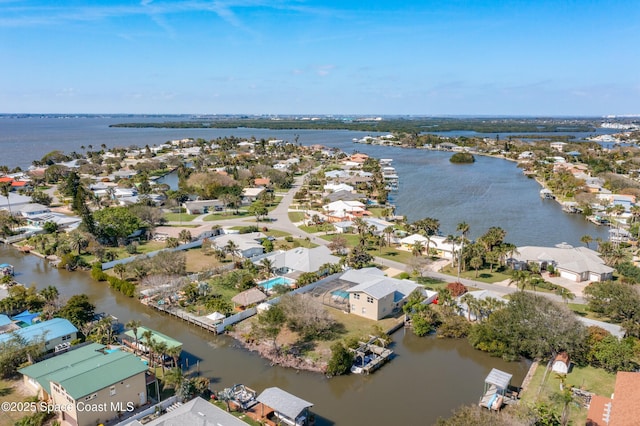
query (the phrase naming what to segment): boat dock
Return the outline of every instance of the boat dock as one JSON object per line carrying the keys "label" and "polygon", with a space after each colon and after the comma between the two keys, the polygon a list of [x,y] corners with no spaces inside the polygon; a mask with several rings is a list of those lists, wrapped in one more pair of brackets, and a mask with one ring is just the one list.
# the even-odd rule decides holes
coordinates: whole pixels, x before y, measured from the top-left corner
{"label": "boat dock", "polygon": [[190,314],[174,307],[170,305],[167,305],[155,303],[150,298],[140,299],[141,303],[152,308],[164,313],[195,325],[215,334],[217,334],[218,325],[216,324],[205,322]]}
{"label": "boat dock", "polygon": [[351,349],[355,354],[355,361],[351,369],[351,372],[357,374],[369,374],[381,367],[385,363],[390,359],[394,352],[390,349],[383,346],[377,345],[374,343],[380,338],[373,337],[367,342],[359,342],[360,346],[356,349]]}

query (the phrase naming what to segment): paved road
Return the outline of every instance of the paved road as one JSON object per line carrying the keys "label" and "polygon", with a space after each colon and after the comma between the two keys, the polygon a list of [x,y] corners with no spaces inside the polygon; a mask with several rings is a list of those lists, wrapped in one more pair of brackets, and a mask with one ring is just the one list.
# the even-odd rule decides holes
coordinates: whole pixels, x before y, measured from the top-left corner
{"label": "paved road", "polygon": [[[294,196],[302,184],[306,175],[296,177],[293,186],[283,197],[279,205],[268,215],[275,221],[263,226],[267,226],[272,229],[283,231],[302,238],[309,238],[314,244],[327,245],[328,241],[306,232],[300,229],[291,222],[288,215]],[[206,230],[210,230],[212,226],[217,225],[222,227],[231,226],[247,226],[256,223],[251,218],[233,219],[206,222],[202,219],[207,215],[202,215],[188,223],[194,224],[203,223],[199,228],[188,229],[195,235]],[[519,291],[516,287],[509,286],[504,283],[496,283],[490,284],[461,277],[460,281],[467,286],[492,291],[503,296]],[[577,317],[587,325],[597,325],[616,335],[620,336],[624,334],[620,326],[598,321]],[[381,265],[403,271],[409,272],[407,265],[399,262],[379,257],[374,257],[375,262]],[[445,281],[454,281],[457,277],[433,271],[427,271],[424,275]],[[564,303],[563,299],[557,295],[545,292],[537,292],[541,295],[559,303]],[[585,304],[585,299],[580,296],[576,296],[572,303]]]}

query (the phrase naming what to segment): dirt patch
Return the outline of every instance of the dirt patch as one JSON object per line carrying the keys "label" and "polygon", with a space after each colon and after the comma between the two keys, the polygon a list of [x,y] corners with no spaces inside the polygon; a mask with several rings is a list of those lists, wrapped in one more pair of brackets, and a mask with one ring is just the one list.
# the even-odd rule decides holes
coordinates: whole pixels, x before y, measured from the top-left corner
{"label": "dirt patch", "polygon": [[312,372],[325,373],[327,364],[324,358],[328,359],[330,353],[327,354],[323,353],[317,354],[322,359],[316,360],[302,356],[294,344],[298,339],[297,333],[293,333],[286,329],[281,332],[277,339],[277,343],[280,351],[276,352],[272,342],[255,340],[247,337],[251,328],[250,321],[244,321],[229,333],[241,346],[253,352],[257,352],[261,357],[270,361],[272,366],[277,365],[283,367]]}

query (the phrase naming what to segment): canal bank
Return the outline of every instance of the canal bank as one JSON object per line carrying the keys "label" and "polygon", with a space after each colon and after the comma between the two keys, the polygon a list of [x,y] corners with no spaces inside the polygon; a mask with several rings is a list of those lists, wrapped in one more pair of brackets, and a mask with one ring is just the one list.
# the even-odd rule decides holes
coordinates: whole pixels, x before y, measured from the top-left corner
{"label": "canal bank", "polygon": [[54,269],[40,258],[21,253],[11,247],[1,246],[0,259],[15,266],[17,281],[42,289],[49,285],[57,286],[64,299],[76,294],[87,294],[97,310],[107,312],[119,318],[123,323],[133,319],[183,342],[190,370],[195,373],[197,364],[200,374],[211,379],[212,389],[218,390],[240,382],[259,391],[271,386],[277,386],[313,403],[318,425],[433,424],[438,417],[450,415],[451,410],[462,404],[475,404],[482,390],[483,380],[493,367],[514,374],[514,384],[520,384],[528,368],[528,362],[509,363],[475,350],[464,340],[437,339],[433,337],[420,338],[402,329],[393,335],[395,359],[371,376],[350,375],[328,379],[322,375],[278,367],[256,354],[244,349],[230,336],[218,336],[180,320],[163,315],[111,289],[104,283],[93,281],[88,274],[80,271],[72,272]]}

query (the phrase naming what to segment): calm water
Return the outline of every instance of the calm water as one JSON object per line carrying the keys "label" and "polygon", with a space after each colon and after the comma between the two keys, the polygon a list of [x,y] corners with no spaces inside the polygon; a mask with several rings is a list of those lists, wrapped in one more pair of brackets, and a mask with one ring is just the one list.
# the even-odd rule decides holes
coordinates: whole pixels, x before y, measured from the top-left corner
{"label": "calm water", "polygon": [[196,372],[196,360],[201,374],[211,379],[213,389],[219,390],[237,383],[243,383],[259,391],[269,386],[278,386],[315,404],[313,411],[318,414],[318,425],[361,425],[432,424],[439,416],[448,416],[451,410],[460,405],[475,403],[482,392],[484,379],[493,367],[513,373],[513,384],[520,385],[528,368],[527,362],[508,363],[472,349],[466,341],[419,338],[402,330],[393,335],[396,358],[370,376],[346,376],[327,379],[321,375],[274,367],[254,354],[237,347],[234,340],[226,336],[215,336],[182,322],[160,314],[108,288],[105,284],[92,281],[87,273],[59,271],[50,267],[39,258],[0,245],[0,260],[15,265],[17,280],[28,285],[33,282],[40,289],[50,285],[57,286],[64,298],[81,293],[87,294],[100,311],[110,312],[124,322],[135,319],[183,342],[188,355],[191,370]]}
{"label": "calm water", "polygon": [[[467,342],[414,337],[401,331],[394,335],[397,358],[369,377],[349,376],[329,380],[319,375],[272,367],[255,355],[237,347],[232,339],[225,336],[215,337],[194,327],[159,314],[89,278],[87,273],[51,270],[41,259],[0,246],[0,261],[15,265],[18,281],[28,285],[33,282],[40,288],[55,284],[64,296],[82,293],[87,294],[99,310],[111,313],[123,322],[136,319],[184,342],[192,366],[198,361],[200,373],[212,379],[212,388],[219,389],[237,383],[244,383],[259,390],[269,386],[279,386],[314,403],[320,425],[430,424],[440,416],[447,416],[457,405],[476,402],[482,390],[483,379],[493,367],[514,373],[514,384],[520,384],[526,372],[527,363],[507,363],[471,349]],[[122,119],[85,118],[77,119],[4,119],[0,121],[0,146],[4,153],[2,161],[5,165],[27,167],[31,161],[55,149],[81,152],[80,146],[144,146],[187,137],[210,139],[229,135],[292,140],[299,134],[299,142],[308,145],[318,143],[352,152],[358,150],[379,158],[392,158],[401,180],[400,189],[393,198],[400,214],[405,214],[412,220],[428,216],[439,218],[444,234],[454,232],[456,224],[464,220],[471,225],[472,236],[477,236],[491,226],[501,226],[508,232],[507,240],[517,244],[552,244],[563,241],[578,244],[581,235],[606,236],[603,230],[562,212],[557,204],[539,200],[537,183],[524,177],[514,163],[480,156],[474,165],[451,165],[447,153],[354,144],[350,140],[367,135],[362,132],[336,131],[279,131],[248,129],[110,129],[107,124],[122,122]]]}
{"label": "calm water", "polygon": [[[566,242],[579,246],[581,237],[586,234],[606,239],[608,235],[605,228],[597,227],[577,216],[564,214],[557,203],[541,200],[538,195],[540,188],[536,182],[524,176],[514,163],[492,158],[478,157],[476,163],[471,165],[453,165],[448,160],[450,153],[358,144],[352,143],[352,139],[366,136],[366,132],[304,130],[281,131],[261,129],[145,129],[109,128],[108,125],[128,121],[142,121],[142,118],[0,118],[0,147],[3,151],[2,163],[11,166],[27,167],[34,158],[40,158],[51,150],[58,149],[65,152],[82,151],[80,147],[92,144],[95,150],[103,144],[108,147],[136,145],[141,146],[159,144],[169,140],[189,137],[209,139],[233,135],[240,137],[275,138],[293,141],[299,135],[299,142],[305,145],[320,144],[341,149],[349,153],[360,150],[377,158],[394,158],[393,164],[400,177],[400,191],[392,195],[398,214],[406,215],[411,221],[426,217],[434,217],[440,220],[442,234],[454,233],[457,224],[464,221],[470,224],[472,237],[479,236],[492,226],[499,226],[507,231],[507,240],[518,245],[549,245]],[[147,120],[165,121],[162,117]],[[587,134],[576,134],[581,138]]]}

